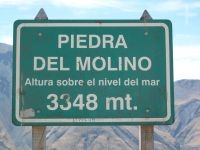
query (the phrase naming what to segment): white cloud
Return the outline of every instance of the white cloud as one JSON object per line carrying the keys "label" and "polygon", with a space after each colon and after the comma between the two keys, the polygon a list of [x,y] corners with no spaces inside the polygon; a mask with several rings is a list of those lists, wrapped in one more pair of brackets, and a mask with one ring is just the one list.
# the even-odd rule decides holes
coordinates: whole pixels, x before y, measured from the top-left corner
{"label": "white cloud", "polygon": [[200,2],[185,2],[181,0],[176,0],[158,1],[150,2],[148,1],[144,3],[143,1],[135,0],[137,1],[127,0],[125,1],[119,0],[75,0],[48,0],[48,2],[54,6],[61,7],[65,7],[77,9],[76,11],[78,11],[82,10],[87,11],[93,9],[93,10],[96,9],[112,8],[117,9],[120,11],[129,12],[137,12],[142,10],[140,9],[146,9],[150,11],[163,12],[173,12],[177,11],[178,13],[180,10],[180,13],[188,7],[188,9],[191,9],[200,8]]}
{"label": "white cloud", "polygon": [[82,1],[76,0],[55,0],[57,1],[53,0],[50,0],[51,3],[56,6],[62,6],[75,8],[90,9],[94,9],[100,7],[102,7],[102,5],[105,5],[104,1],[98,0],[86,0]]}
{"label": "white cloud", "polygon": [[178,60],[183,59],[185,60],[186,59],[193,59],[191,60],[199,59],[200,62],[200,45],[194,45],[192,46],[175,46],[174,49],[174,58],[176,59],[180,59]]}
{"label": "white cloud", "polygon": [[195,35],[197,34],[193,35],[195,34],[175,34],[174,39],[175,40],[187,41],[190,40],[199,40],[200,42],[200,35]]}
{"label": "white cloud", "polygon": [[152,7],[153,10],[161,12],[159,11],[175,11],[185,8],[185,3],[183,1],[179,0],[170,0],[166,1],[157,3],[154,5]]}
{"label": "white cloud", "polygon": [[191,4],[191,8],[200,8],[200,2],[195,2]]}
{"label": "white cloud", "polygon": [[174,78],[175,80],[184,79],[200,79],[200,68],[199,70],[200,62],[200,45],[195,45],[193,46],[178,46],[174,47]]}
{"label": "white cloud", "polygon": [[175,61],[174,66],[174,80],[177,81],[175,80],[186,79],[200,79],[200,72],[198,68],[199,68],[200,63],[199,61],[197,62],[189,60],[185,60],[183,61]]}
{"label": "white cloud", "polygon": [[168,0],[166,1],[159,2],[155,4],[151,3],[151,8],[149,8],[153,11],[164,12],[177,12],[182,13],[183,10],[190,9],[188,10],[200,8],[200,2],[190,2],[192,1],[185,2],[182,0]]}
{"label": "white cloud", "polygon": [[54,5],[59,6],[63,6],[75,8],[79,8],[92,9],[98,8],[106,5],[110,5],[110,1],[108,0],[109,3],[105,3],[105,1],[103,0],[86,0],[82,1],[78,0],[55,0],[57,1],[53,0],[50,0],[50,2]]}
{"label": "white cloud", "polygon": [[[136,9],[137,7],[135,7],[136,5],[136,3],[131,1],[127,1],[113,0],[82,0],[84,1],[76,0],[50,0],[50,3],[55,6],[64,7],[74,8],[79,9],[83,9],[87,10],[90,9],[107,8],[115,8],[126,11],[131,11]],[[135,9],[133,9],[134,7]]]}
{"label": "white cloud", "polygon": [[0,36],[0,43],[5,43],[6,44],[13,45],[13,41],[12,37],[7,35],[8,36]]}
{"label": "white cloud", "polygon": [[4,5],[9,6],[7,5],[19,6],[23,7],[24,6],[31,5],[37,2],[38,1],[40,0],[0,0],[0,6],[6,6]]}

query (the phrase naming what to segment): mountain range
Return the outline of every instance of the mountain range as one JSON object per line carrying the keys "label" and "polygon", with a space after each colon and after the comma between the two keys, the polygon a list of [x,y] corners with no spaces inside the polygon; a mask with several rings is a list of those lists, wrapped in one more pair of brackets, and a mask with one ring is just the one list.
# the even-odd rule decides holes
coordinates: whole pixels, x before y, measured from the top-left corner
{"label": "mountain range", "polygon": [[[175,121],[173,125],[154,126],[154,138],[155,150],[200,150],[200,80],[180,80],[175,82],[174,88],[175,92]],[[105,150],[135,150],[139,149],[139,136],[138,132],[139,128],[138,126],[67,126],[53,126],[51,127],[47,127],[46,140],[47,149],[50,150]],[[32,146],[31,131],[31,127],[13,125],[11,120],[12,100],[12,46],[6,44],[0,43],[0,150],[30,150]]]}

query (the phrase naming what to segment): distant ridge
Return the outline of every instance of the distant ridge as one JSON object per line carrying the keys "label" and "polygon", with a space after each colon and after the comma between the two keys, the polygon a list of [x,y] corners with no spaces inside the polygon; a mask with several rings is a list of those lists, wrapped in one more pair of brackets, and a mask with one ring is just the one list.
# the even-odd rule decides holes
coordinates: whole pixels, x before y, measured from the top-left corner
{"label": "distant ridge", "polygon": [[0,53],[5,52],[12,51],[12,46],[8,44],[2,43],[0,43]]}
{"label": "distant ridge", "polygon": [[184,88],[191,88],[195,89],[196,88],[200,88],[200,80],[196,79],[181,79],[183,80],[178,80],[174,83],[176,83],[177,86],[177,84],[183,87]]}
{"label": "distant ridge", "polygon": [[200,80],[194,79],[186,80],[188,79],[182,79],[184,80],[179,80],[175,82],[174,88],[175,92],[175,98],[177,102],[182,101],[187,101],[193,98],[199,98],[200,100]]}

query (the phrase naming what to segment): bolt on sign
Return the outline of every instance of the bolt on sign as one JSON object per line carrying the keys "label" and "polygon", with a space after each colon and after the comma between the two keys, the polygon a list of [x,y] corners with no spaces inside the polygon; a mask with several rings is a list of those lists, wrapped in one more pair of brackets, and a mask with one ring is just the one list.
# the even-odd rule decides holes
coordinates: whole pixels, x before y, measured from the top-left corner
{"label": "bolt on sign", "polygon": [[174,118],[173,70],[172,43],[172,23],[168,20],[153,20],[149,21],[129,20],[54,20],[43,21],[27,20],[19,20],[14,23],[14,44],[13,87],[13,123],[17,125],[116,125],[169,124],[173,124]]}

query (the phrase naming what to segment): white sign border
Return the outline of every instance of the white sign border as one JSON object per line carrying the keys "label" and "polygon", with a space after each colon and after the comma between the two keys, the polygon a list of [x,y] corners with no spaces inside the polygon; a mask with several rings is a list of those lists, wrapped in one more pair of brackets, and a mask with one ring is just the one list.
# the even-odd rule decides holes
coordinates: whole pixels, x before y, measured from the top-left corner
{"label": "white sign border", "polygon": [[[15,112],[16,120],[22,123],[80,123],[78,122],[87,123],[111,123],[113,122],[124,123],[145,122],[143,123],[154,122],[165,122],[169,120],[171,116],[171,103],[170,76],[170,51],[169,34],[169,30],[168,26],[164,23],[100,23],[102,24],[96,23],[23,23],[19,24],[16,30],[16,83],[16,88],[15,94],[16,92]],[[21,29],[24,27],[162,27],[165,29],[165,33],[166,57],[166,89],[167,97],[166,95],[167,101],[167,115],[163,118],[52,118],[54,119],[34,118],[31,119],[27,118],[21,118],[20,115],[20,91],[20,79],[20,43]]]}

